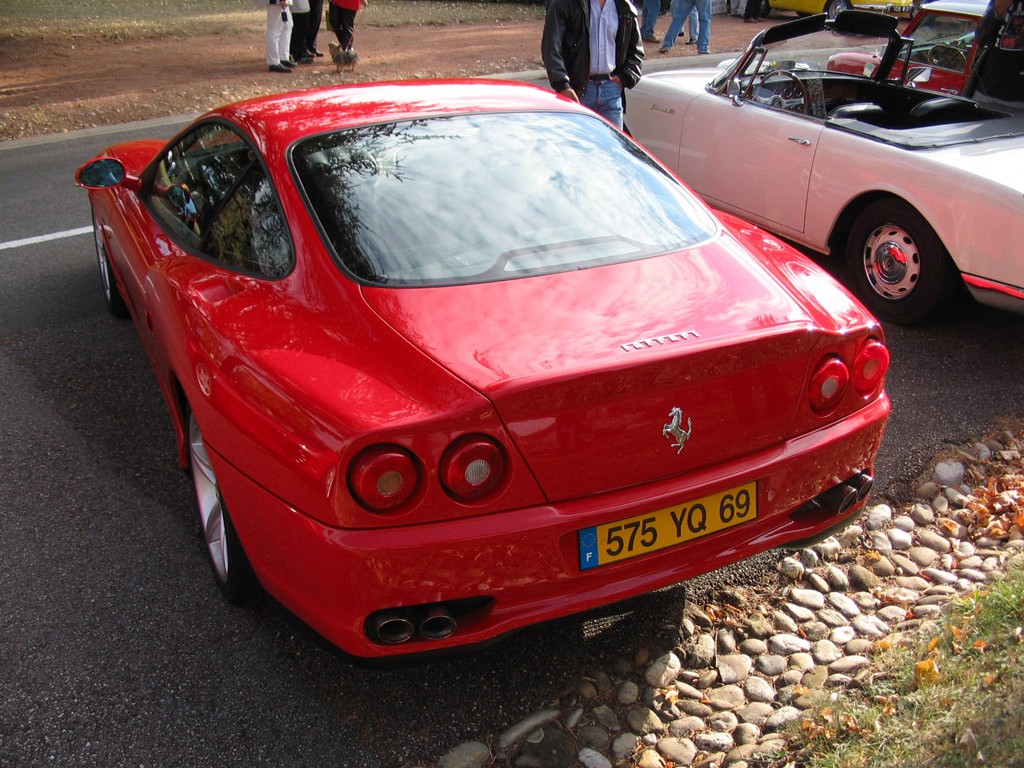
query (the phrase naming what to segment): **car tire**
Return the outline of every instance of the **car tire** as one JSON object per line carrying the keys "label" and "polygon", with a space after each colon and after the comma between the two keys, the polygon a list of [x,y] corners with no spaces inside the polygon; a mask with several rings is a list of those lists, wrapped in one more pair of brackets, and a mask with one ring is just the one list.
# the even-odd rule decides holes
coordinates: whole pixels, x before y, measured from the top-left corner
{"label": "car tire", "polygon": [[221,494],[221,490],[207,452],[204,439],[194,413],[188,410],[188,423],[190,470],[194,487],[201,531],[208,560],[211,566],[215,582],[227,601],[236,605],[254,604],[262,594],[262,590],[240,541]]}
{"label": "car tire", "polygon": [[840,12],[851,9],[852,7],[850,0],[828,0],[825,7],[825,11],[830,19],[834,19]]}
{"label": "car tire", "polygon": [[113,316],[119,318],[126,318],[129,314],[127,306],[121,294],[115,278],[106,246],[93,209],[92,214],[92,221],[97,264],[100,275],[105,304],[109,313]]}
{"label": "car tire", "polygon": [[962,284],[958,271],[948,252],[932,228],[914,208],[903,201],[879,200],[868,205],[856,218],[848,236],[846,259],[854,289],[861,300],[879,319],[901,325],[911,325],[931,320],[951,302]]}

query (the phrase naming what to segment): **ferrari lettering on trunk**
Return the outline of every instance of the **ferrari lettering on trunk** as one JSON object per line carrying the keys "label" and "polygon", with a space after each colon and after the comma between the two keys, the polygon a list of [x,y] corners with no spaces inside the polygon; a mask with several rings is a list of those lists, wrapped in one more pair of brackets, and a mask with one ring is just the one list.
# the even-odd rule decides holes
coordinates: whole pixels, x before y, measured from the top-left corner
{"label": "ferrari lettering on trunk", "polygon": [[647,349],[674,342],[683,341],[690,339],[700,338],[700,334],[695,330],[689,330],[681,331],[650,338],[625,343],[620,346],[625,351],[629,351]]}

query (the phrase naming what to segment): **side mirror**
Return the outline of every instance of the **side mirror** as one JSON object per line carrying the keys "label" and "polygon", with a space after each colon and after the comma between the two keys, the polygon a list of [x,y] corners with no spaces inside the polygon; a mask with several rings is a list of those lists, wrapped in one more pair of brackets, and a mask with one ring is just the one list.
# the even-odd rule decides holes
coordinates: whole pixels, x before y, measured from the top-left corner
{"label": "side mirror", "polygon": [[118,160],[114,158],[100,158],[89,162],[79,168],[75,176],[77,184],[87,189],[104,189],[116,186],[124,182],[127,175],[124,165]]}
{"label": "side mirror", "polygon": [[909,83],[912,87],[919,87],[928,83],[931,79],[932,69],[929,67],[924,67],[912,70],[911,70],[908,77]]}
{"label": "side mirror", "polygon": [[733,78],[728,81],[726,93],[734,105],[739,106],[744,104],[741,93],[741,85],[739,79]]}
{"label": "side mirror", "polygon": [[77,185],[90,190],[108,189],[122,185],[131,190],[138,191],[141,187],[140,179],[129,174],[121,161],[115,158],[107,157],[103,157],[87,162],[76,171],[75,178]]}

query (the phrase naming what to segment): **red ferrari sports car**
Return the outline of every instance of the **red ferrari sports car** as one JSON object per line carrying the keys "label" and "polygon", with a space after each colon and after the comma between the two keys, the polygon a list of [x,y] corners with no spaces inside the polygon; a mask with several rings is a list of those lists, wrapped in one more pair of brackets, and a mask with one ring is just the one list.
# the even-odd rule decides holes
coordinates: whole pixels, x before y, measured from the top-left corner
{"label": "red ferrari sports car", "polygon": [[100,274],[109,310],[132,318],[153,366],[173,423],[182,466],[190,470],[214,579],[227,599],[244,603],[266,590],[318,632],[353,655],[375,657],[481,643],[527,625],[652,591],[774,547],[804,545],[842,527],[864,505],[890,406],[883,388],[889,357],[878,322],[830,276],[774,237],[733,217],[718,218],[667,170],[626,136],[585,108],[530,85],[475,80],[357,85],[272,96],[224,106],[198,119],[169,142],[139,141],[111,146],[78,170],[77,182],[89,190]]}

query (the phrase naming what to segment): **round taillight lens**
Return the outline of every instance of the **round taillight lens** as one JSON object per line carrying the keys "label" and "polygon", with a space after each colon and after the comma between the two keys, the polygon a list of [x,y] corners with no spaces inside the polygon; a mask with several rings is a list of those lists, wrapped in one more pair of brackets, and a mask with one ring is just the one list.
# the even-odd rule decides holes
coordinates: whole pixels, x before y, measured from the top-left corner
{"label": "round taillight lens", "polygon": [[461,501],[470,501],[482,498],[494,490],[502,481],[506,475],[507,464],[504,451],[494,440],[483,436],[468,436],[459,439],[449,447],[442,460],[441,469],[441,480],[447,492],[455,499]]}
{"label": "round taillight lens", "polygon": [[388,512],[399,508],[411,499],[418,487],[420,475],[416,461],[408,452],[396,446],[385,446],[381,445],[363,450],[352,463],[349,476],[352,493],[358,502],[372,512]]}
{"label": "round taillight lens", "polygon": [[824,414],[835,408],[843,398],[850,380],[850,371],[842,360],[834,356],[828,356],[820,362],[811,379],[808,395],[811,408],[815,413]]}
{"label": "round taillight lens", "polygon": [[862,397],[868,397],[879,391],[884,381],[890,362],[890,355],[888,350],[882,342],[876,339],[870,339],[859,350],[854,361],[852,377],[855,391]]}

